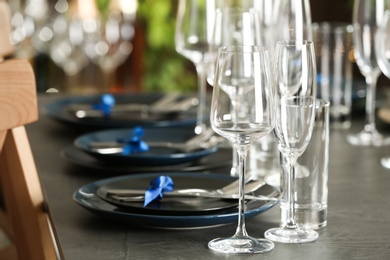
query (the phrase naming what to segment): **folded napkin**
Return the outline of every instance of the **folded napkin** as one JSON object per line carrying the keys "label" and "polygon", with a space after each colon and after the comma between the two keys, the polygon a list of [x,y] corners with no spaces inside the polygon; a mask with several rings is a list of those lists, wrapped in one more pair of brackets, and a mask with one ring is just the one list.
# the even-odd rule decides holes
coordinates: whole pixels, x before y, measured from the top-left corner
{"label": "folded napkin", "polygon": [[119,143],[123,143],[124,145],[123,149],[122,154],[126,155],[134,153],[145,152],[149,150],[149,146],[146,142],[141,139],[144,135],[144,130],[141,126],[137,126],[132,130],[130,138],[122,139],[117,139],[118,144]]}
{"label": "folded napkin", "polygon": [[159,200],[163,197],[163,193],[166,191],[173,191],[174,187],[174,184],[172,179],[168,176],[159,176],[151,181],[150,183],[151,187],[145,192],[144,198],[144,207],[148,205],[150,203],[154,201]]}

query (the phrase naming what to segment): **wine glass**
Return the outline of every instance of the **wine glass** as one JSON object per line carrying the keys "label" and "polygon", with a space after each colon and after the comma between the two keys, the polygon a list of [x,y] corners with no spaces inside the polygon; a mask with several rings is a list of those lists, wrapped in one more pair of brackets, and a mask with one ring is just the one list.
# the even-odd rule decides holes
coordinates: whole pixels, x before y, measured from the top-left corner
{"label": "wine glass", "polygon": [[[271,241],[264,239],[259,239],[251,237],[247,234],[245,227],[245,193],[244,186],[245,182],[246,160],[247,153],[252,143],[271,132],[274,127],[274,105],[275,101],[271,83],[268,52],[265,48],[257,46],[229,46],[227,47],[221,47],[218,54],[211,106],[210,117],[211,126],[215,132],[230,141],[237,150],[239,160],[239,178],[240,182],[239,193],[239,204],[238,225],[235,233],[232,237],[214,239],[208,243],[209,248],[215,251],[228,254],[232,253],[236,254],[241,253],[260,253],[269,251],[273,249],[274,245]],[[233,105],[234,101],[238,97],[245,97],[249,108],[247,113],[243,114],[236,110],[237,106]]]}
{"label": "wine glass", "polygon": [[274,11],[273,18],[275,22],[275,30],[274,34],[275,42],[283,40],[312,40],[312,24],[310,3],[309,0],[275,0],[273,10]]}
{"label": "wine glass", "polygon": [[309,41],[279,41],[276,46],[275,53],[275,58],[273,70],[273,80],[276,90],[277,107],[275,132],[278,142],[278,148],[281,153],[286,164],[281,179],[281,188],[283,195],[281,203],[281,207],[288,208],[288,216],[286,222],[282,221],[281,227],[269,229],[265,233],[265,237],[273,241],[288,243],[300,243],[313,241],[318,238],[318,233],[312,230],[304,230],[297,225],[295,219],[295,197],[297,161],[298,157],[304,152],[310,140],[314,123],[315,107],[316,79],[316,69],[314,47],[313,42]]}
{"label": "wine glass", "polygon": [[[390,78],[390,10],[386,10],[382,21],[376,33],[375,40],[375,52],[378,64],[381,70],[386,77]],[[390,170],[390,157],[383,157],[381,160],[381,165],[386,168]]]}
{"label": "wine glass", "polygon": [[366,0],[357,0],[354,2],[353,19],[354,32],[353,32],[354,52],[358,67],[365,78],[367,86],[366,91],[366,122],[363,130],[356,134],[349,134],[347,137],[348,142],[353,145],[362,146],[381,146],[390,143],[377,131],[375,121],[375,114],[376,86],[377,80],[380,74],[380,70],[375,53],[374,41],[374,37],[384,13],[388,6],[388,1]]}
{"label": "wine glass", "polygon": [[[212,37],[209,44],[209,53],[211,62],[209,64],[208,69],[207,80],[210,85],[214,85],[215,63],[219,48],[223,46],[231,46],[235,45],[239,46],[246,45],[267,46],[262,41],[260,26],[259,15],[260,13],[255,9],[253,0],[244,0],[237,3],[232,3],[223,1],[217,2],[215,13],[214,25],[212,33]],[[233,97],[233,109],[241,113],[245,114],[248,108],[247,104],[244,96]],[[232,161],[231,176],[237,176],[238,172],[237,168],[238,164],[237,152],[233,146],[232,153]]]}
{"label": "wine glass", "polygon": [[215,6],[213,1],[208,0],[179,0],[176,20],[175,43],[176,51],[194,63],[198,78],[198,96],[197,119],[196,126],[194,130],[196,134],[202,133],[206,128],[205,120],[206,108],[206,88],[207,66],[209,62],[209,55],[208,46],[212,31],[214,20],[214,14]]}
{"label": "wine glass", "polygon": [[[103,91],[109,91],[114,84],[114,76],[115,71],[120,65],[124,63],[133,50],[133,46],[131,42],[134,36],[135,30],[134,31],[135,14],[137,6],[136,1],[132,0],[133,1],[121,1],[122,5],[116,6],[108,6],[107,15],[102,15],[98,18],[89,20],[89,24],[93,25],[94,30],[89,30],[86,39],[86,53],[90,60],[101,69],[103,81]],[[128,3],[132,2],[132,7],[126,9],[122,3]]]}

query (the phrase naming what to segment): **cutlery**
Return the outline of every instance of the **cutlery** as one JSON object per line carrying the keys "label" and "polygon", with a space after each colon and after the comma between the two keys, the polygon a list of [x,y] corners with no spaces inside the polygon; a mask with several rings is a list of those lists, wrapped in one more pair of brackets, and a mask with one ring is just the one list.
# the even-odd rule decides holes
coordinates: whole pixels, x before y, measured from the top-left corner
{"label": "cutlery", "polygon": [[[179,94],[175,93],[175,94],[166,95],[154,103],[150,105],[144,104],[118,104],[114,105],[111,109],[110,116],[121,117],[125,117],[127,113],[135,112],[139,112],[142,116],[147,117],[148,115],[155,114],[161,115],[178,113],[187,111],[192,107],[196,105],[196,98],[190,97],[184,98],[178,101],[177,100]],[[68,111],[69,111],[79,118],[96,118],[105,116],[101,110],[93,109],[91,105],[85,104],[72,104],[67,107]]]}
{"label": "cutlery", "polygon": [[[215,134],[211,127],[205,131],[200,134],[193,137],[185,142],[151,142],[147,141],[147,143],[150,147],[159,148],[170,148],[179,150],[185,152],[190,152],[202,148],[208,148],[213,147],[219,144],[223,140],[220,138],[210,138]],[[121,153],[125,144],[114,141],[95,141],[88,144],[91,151],[96,152],[102,154],[112,154]]]}
{"label": "cutlery", "polygon": [[[191,196],[189,197],[196,196],[202,196],[203,193],[209,196],[217,195],[229,195],[238,194],[239,182],[239,178],[233,182],[222,188],[214,190],[201,189],[197,188],[178,189],[170,192],[165,192],[164,195],[173,196]],[[124,197],[131,196],[144,195],[146,190],[138,189],[109,189],[105,191],[107,195],[111,195]],[[265,182],[262,178],[251,182],[250,180],[254,177],[251,174],[246,180],[245,188],[248,193],[252,192],[258,189],[263,186],[264,186]]]}
{"label": "cutlery", "polygon": [[[212,198],[221,199],[232,200],[236,200],[240,199],[238,194],[214,194],[200,193],[197,195],[185,193],[181,194],[174,194],[164,193],[164,197],[169,198]],[[136,196],[126,196],[110,195],[109,197],[122,202],[143,202],[144,200],[144,196],[140,195]],[[262,195],[253,195],[249,193],[248,195],[248,193],[244,195],[246,200],[265,201],[276,201],[279,199],[274,197],[269,197]]]}
{"label": "cutlery", "polygon": [[[239,180],[236,181],[228,185],[221,189],[215,190],[193,189],[182,189],[170,192],[165,192],[164,195],[165,198],[209,198],[228,199],[232,199],[236,200],[239,199],[238,188]],[[119,201],[126,202],[140,202],[144,201],[144,196],[145,190],[127,189],[111,189],[106,191],[106,196],[110,197]],[[246,183],[245,188],[247,194],[245,195],[246,199],[251,200],[263,200],[275,201],[279,199],[274,197],[269,197],[261,195],[254,195],[253,193],[261,187],[265,185],[265,183],[262,179],[258,179],[258,180],[251,182]],[[253,176],[248,176],[249,179],[253,178]]]}

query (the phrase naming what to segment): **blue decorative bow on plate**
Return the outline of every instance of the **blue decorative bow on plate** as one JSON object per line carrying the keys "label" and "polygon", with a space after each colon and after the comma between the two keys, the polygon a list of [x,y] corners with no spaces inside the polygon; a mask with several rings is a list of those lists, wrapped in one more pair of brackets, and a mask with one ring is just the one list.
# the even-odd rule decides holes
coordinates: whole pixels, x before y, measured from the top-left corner
{"label": "blue decorative bow on plate", "polygon": [[132,130],[130,138],[122,139],[118,139],[117,142],[125,144],[123,148],[122,154],[124,155],[128,155],[133,153],[144,152],[145,152],[149,150],[149,146],[146,142],[141,139],[144,135],[144,130],[141,126],[137,126]]}
{"label": "blue decorative bow on plate", "polygon": [[109,94],[103,94],[101,98],[101,103],[93,104],[92,107],[93,109],[102,111],[104,116],[107,117],[109,117],[111,113],[112,107],[115,106],[115,99],[113,95]]}
{"label": "blue decorative bow on plate", "polygon": [[167,191],[173,191],[174,187],[174,184],[172,179],[168,176],[159,176],[151,181],[151,187],[145,192],[144,199],[144,207],[146,206],[153,201],[158,200],[159,200],[163,197],[163,193]]}

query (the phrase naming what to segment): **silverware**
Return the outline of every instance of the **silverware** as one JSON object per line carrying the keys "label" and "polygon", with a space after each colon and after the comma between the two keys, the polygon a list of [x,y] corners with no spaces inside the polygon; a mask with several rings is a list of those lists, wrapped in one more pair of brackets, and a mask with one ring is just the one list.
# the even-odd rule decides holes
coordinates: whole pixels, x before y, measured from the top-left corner
{"label": "silverware", "polygon": [[[221,189],[217,190],[190,189],[182,189],[170,192],[165,192],[163,196],[166,198],[199,198],[197,197],[206,198],[231,199],[235,200],[239,199],[238,188],[239,180],[237,180]],[[112,189],[105,191],[107,192],[106,196],[117,200],[123,202],[140,202],[144,201],[144,196],[145,190],[119,189]],[[246,193],[245,198],[251,200],[263,200],[274,201],[279,199],[277,198],[264,196],[262,195],[254,195],[253,193],[261,187],[265,185],[265,182],[261,179],[252,182],[246,183],[245,188]]]}
{"label": "silverware", "polygon": [[[238,194],[238,190],[240,183],[238,179],[233,182],[222,188],[214,190],[201,189],[197,188],[178,189],[170,192],[165,192],[164,195],[171,196],[191,196],[189,197],[198,196],[202,196],[203,193],[209,196],[218,195],[229,195]],[[106,195],[112,195],[124,197],[141,195],[143,197],[145,190],[139,189],[110,189],[106,190]],[[245,191],[248,193],[252,192],[262,187],[265,183],[264,179],[260,179],[250,182],[254,175],[251,175],[246,178]]]}
{"label": "silverware", "polygon": [[[220,138],[211,138],[214,134],[213,128],[210,128],[205,131],[198,135],[197,135],[185,142],[151,142],[147,141],[147,144],[151,147],[158,147],[171,148],[179,150],[185,152],[190,152],[202,148],[209,148],[217,145],[223,140]],[[95,142],[90,142],[89,145],[90,150],[102,154],[112,154],[121,153],[125,144],[112,141],[97,141]]]}
{"label": "silverware", "polygon": [[[134,112],[139,112],[144,118],[151,114],[170,114],[184,112],[196,105],[196,98],[190,97],[177,101],[179,94],[174,92],[173,94],[169,94],[158,100],[154,103],[150,105],[142,104],[117,104],[111,108],[111,112],[110,116],[115,117],[126,117],[126,114]],[[90,104],[72,104],[67,107],[68,112],[75,114],[74,115],[79,118],[96,118],[105,116],[101,110],[93,109]]]}
{"label": "silverware", "polygon": [[[236,194],[215,194],[199,193],[198,195],[190,194],[183,193],[178,195],[174,194],[164,193],[164,197],[171,198],[214,198],[221,199],[234,200],[238,200],[240,195]],[[140,196],[126,196],[110,195],[109,197],[122,202],[143,202],[144,200],[144,196],[138,195]],[[245,199],[248,200],[272,201],[276,201],[279,199],[278,198],[259,195],[245,194]]]}

